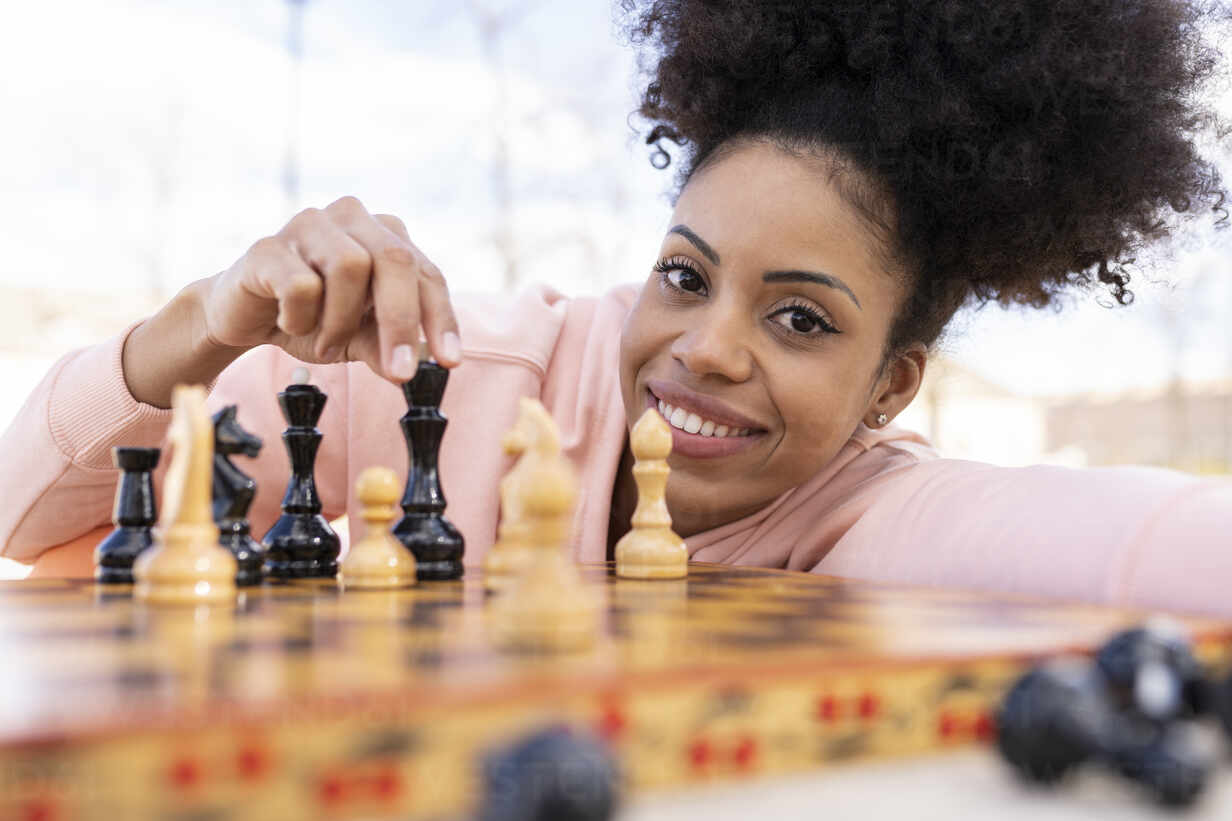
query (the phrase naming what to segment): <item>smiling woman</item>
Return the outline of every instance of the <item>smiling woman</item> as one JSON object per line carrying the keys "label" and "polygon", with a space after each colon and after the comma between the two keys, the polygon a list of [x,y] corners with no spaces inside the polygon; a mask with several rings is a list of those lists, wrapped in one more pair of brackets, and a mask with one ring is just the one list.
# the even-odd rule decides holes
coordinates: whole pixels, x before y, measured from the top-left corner
{"label": "smiling woman", "polygon": [[[1232,520],[1232,486],[1168,471],[1007,469],[940,458],[922,438],[889,424],[916,396],[935,341],[961,304],[988,300],[1044,306],[1068,286],[1102,288],[1128,303],[1130,258],[1189,218],[1223,216],[1223,184],[1196,147],[1199,134],[1221,125],[1198,94],[1219,66],[1206,32],[1230,16],[1220,2],[1104,0],[866,2],[624,0],[629,30],[648,53],[651,72],[641,104],[657,166],[680,164],[675,211],[647,280],[594,299],[569,299],[542,287],[510,299],[451,299],[444,274],[418,249],[397,217],[372,214],[353,197],[303,212],[220,274],[195,282],[154,315],[110,341],[59,361],[0,443],[0,534],[9,557],[89,571],[90,530],[107,521],[114,478],[108,455],[112,445],[156,445],[167,427],[167,399],[177,381],[211,382],[214,407],[237,403],[246,428],[273,440],[283,426],[272,396],[303,362],[316,363],[314,380],[331,398],[318,425],[325,435],[316,471],[327,514],[342,513],[358,472],[376,462],[406,468],[395,420],[404,412],[395,384],[412,374],[420,333],[438,362],[455,370],[442,408],[452,421],[439,458],[450,496],[449,516],[467,536],[467,565],[481,561],[497,532],[499,479],[507,466],[500,444],[524,395],[540,398],[554,416],[581,481],[572,543],[578,559],[602,560],[625,531],[637,499],[627,430],[648,408],[657,408],[673,428],[667,505],[693,559],[770,566],[893,581],[1024,591],[1109,602],[1231,613],[1232,558],[1222,542]],[[263,489],[249,514],[256,529],[273,520],[286,472],[280,453],[266,447],[250,471]]]}
{"label": "smiling woman", "polygon": [[[827,168],[798,159],[765,141],[751,141],[694,174],[679,199],[658,262],[627,319],[622,337],[621,377],[625,406],[633,418],[638,408],[661,401],[673,407],[672,513],[679,532],[687,537],[753,513],[811,477],[832,460],[862,422],[873,428],[879,415],[894,416],[915,397],[926,361],[924,345],[915,345],[885,363],[885,342],[903,290],[900,279],[884,271],[879,240],[828,180]],[[715,440],[721,425],[728,428],[726,439]],[[702,429],[708,419],[715,424],[709,435]]]}

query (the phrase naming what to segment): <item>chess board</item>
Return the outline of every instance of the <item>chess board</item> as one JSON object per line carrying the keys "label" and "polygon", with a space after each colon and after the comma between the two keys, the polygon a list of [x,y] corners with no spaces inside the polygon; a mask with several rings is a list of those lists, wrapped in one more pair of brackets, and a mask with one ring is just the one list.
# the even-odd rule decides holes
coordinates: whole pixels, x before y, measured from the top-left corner
{"label": "chess board", "polygon": [[[0,817],[36,821],[105,818],[463,818],[480,798],[479,763],[485,752],[542,727],[565,723],[603,738],[619,761],[625,789],[633,792],[825,767],[843,761],[918,753],[988,740],[992,709],[1014,676],[1045,654],[1089,651],[1116,630],[1140,621],[1143,614],[1030,599],[904,588],[785,571],[693,564],[688,579],[666,581],[618,580],[607,565],[583,566],[583,574],[605,599],[603,634],[593,649],[566,655],[511,653],[494,647],[483,579],[478,575],[391,592],[344,591],[324,580],[268,584],[242,592],[234,608],[192,609],[147,607],[133,600],[130,589],[75,580],[0,582]],[[1222,666],[1232,644],[1232,624],[1188,618],[1199,657]]]}

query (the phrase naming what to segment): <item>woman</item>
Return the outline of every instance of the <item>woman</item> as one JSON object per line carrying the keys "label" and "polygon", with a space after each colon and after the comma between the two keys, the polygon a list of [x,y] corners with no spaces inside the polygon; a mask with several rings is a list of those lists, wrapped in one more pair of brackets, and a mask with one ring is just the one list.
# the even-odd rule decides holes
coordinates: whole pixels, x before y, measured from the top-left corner
{"label": "woman", "polygon": [[[1070,285],[1102,288],[1127,303],[1131,257],[1184,216],[1221,212],[1219,176],[1194,148],[1195,133],[1214,119],[1194,95],[1215,70],[1217,54],[1202,38],[1201,24],[1224,13],[1186,2],[848,3],[662,1],[624,4],[632,34],[656,59],[641,105],[659,166],[669,162],[668,142],[683,147],[678,200],[660,255],[644,285],[581,301],[534,289],[512,303],[451,302],[444,279],[394,217],[370,214],[353,197],[301,213],[276,235],[258,241],[231,269],[190,285],[157,314],[111,342],[70,356],[56,366],[0,443],[7,505],[0,520],[7,556],[27,560],[74,538],[50,555],[81,566],[96,537],[78,538],[106,522],[114,480],[107,453],[114,444],[156,444],[165,429],[170,388],[177,382],[215,382],[212,402],[240,402],[243,422],[272,442],[282,425],[272,399],[299,360],[325,364],[314,376],[330,396],[317,475],[326,502],[339,514],[357,471],[374,462],[405,464],[395,423],[401,403],[393,383],[412,374],[420,327],[437,361],[456,368],[444,406],[452,424],[441,455],[451,517],[468,537],[467,563],[481,559],[495,533],[498,478],[507,466],[497,445],[523,394],[540,397],[556,418],[582,481],[574,537],[580,559],[599,560],[626,529],[635,497],[626,430],[646,408],[657,407],[675,428],[667,506],[694,559],[778,566],[886,580],[1023,591],[1101,601],[1232,613],[1220,581],[1232,577],[1219,537],[1232,519],[1229,485],[1165,471],[1012,470],[939,459],[922,439],[888,425],[918,391],[931,348],[956,309],[971,299],[1045,306]],[[263,488],[252,516],[256,531],[272,519],[286,471],[284,456],[268,446],[252,470]]]}

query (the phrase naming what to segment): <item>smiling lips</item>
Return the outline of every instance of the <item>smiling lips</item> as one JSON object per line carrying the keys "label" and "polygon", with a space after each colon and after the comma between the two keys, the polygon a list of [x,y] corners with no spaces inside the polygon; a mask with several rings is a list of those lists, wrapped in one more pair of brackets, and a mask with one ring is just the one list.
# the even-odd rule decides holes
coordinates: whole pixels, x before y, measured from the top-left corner
{"label": "smiling lips", "polygon": [[[715,407],[719,404],[709,397],[695,396],[672,383],[654,382],[647,389],[646,407],[655,407],[672,428],[672,453],[695,458],[714,458],[731,455],[751,447],[766,431],[748,424],[737,424],[749,421]],[[670,398],[661,398],[660,393]]]}
{"label": "smiling lips", "polygon": [[681,407],[675,407],[658,399],[658,410],[673,428],[684,430],[686,433],[709,437],[723,438],[729,436],[737,437],[749,435],[750,429],[746,427],[735,428],[725,424],[718,424],[708,419],[704,419],[696,413],[689,412]]}

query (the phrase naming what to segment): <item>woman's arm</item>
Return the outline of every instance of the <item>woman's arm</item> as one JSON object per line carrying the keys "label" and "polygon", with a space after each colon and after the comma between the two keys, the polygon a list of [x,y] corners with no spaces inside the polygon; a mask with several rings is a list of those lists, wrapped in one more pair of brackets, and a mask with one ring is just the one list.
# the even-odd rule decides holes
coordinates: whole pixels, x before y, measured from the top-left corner
{"label": "woman's arm", "polygon": [[1120,606],[1231,616],[1232,553],[1227,544],[1232,530],[1232,480],[1199,477],[1171,470],[1141,467],[1071,469],[1046,466],[1011,468],[940,458],[906,468],[880,488],[876,500],[815,568],[817,572],[911,584],[1014,592]]}
{"label": "woman's arm", "polygon": [[[113,340],[70,354],[58,362],[36,388],[0,441],[0,554],[27,562],[49,547],[74,539],[108,521],[116,473],[109,452],[114,445],[157,446],[165,433],[171,387],[180,382],[210,383],[227,369],[211,404],[252,401],[261,411],[241,410],[241,421],[267,440],[259,464],[272,477],[280,426],[273,394],[287,384],[292,361],[327,363],[361,361],[385,378],[396,382],[413,375],[421,326],[436,360],[450,367],[460,360],[460,340],[446,285],[439,271],[411,243],[401,222],[392,216],[369,214],[355,198],[344,198],[323,209],[306,209],[276,234],[258,241],[228,271],[187,286],[154,316]],[[345,402],[336,396],[325,416],[336,418]],[[320,369],[334,373],[345,391],[345,367]],[[335,435],[334,442],[345,460],[345,439]],[[235,360],[260,345],[268,352]]]}

